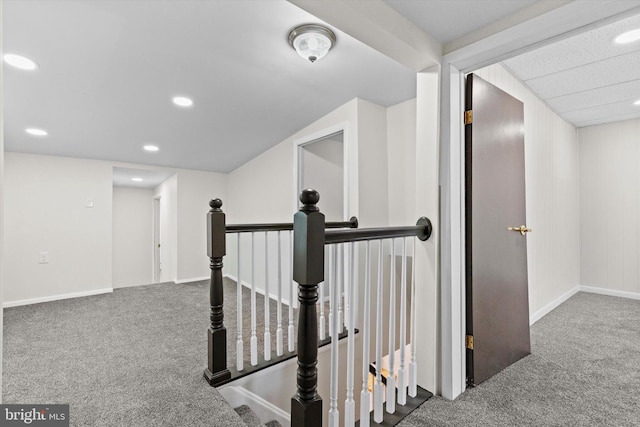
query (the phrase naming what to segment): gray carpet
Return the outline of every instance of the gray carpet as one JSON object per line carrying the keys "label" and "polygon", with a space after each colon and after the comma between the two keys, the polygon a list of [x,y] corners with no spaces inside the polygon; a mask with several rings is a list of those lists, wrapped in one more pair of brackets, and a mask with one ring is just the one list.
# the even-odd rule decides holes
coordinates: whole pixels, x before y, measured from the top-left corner
{"label": "gray carpet", "polygon": [[[206,361],[206,329],[208,325],[208,282],[198,282],[193,284],[161,284],[116,290],[111,294],[5,309],[3,399],[5,403],[70,403],[73,426],[245,426],[240,417],[201,377]],[[640,426],[640,301],[580,293],[532,326],[532,354],[476,388],[468,390],[453,403],[434,397],[402,422],[400,426]],[[226,300],[230,343],[235,336],[233,330],[235,303],[233,283],[227,283]],[[275,314],[275,305],[272,301],[272,318]]]}
{"label": "gray carpet", "polygon": [[4,309],[3,403],[70,403],[71,425],[78,426],[245,426],[240,417],[202,377],[206,363],[208,315],[208,282],[199,282],[192,284],[161,284],[114,290],[113,294],[108,294]]}
{"label": "gray carpet", "polygon": [[436,397],[425,403],[398,426],[640,426],[640,301],[585,293],[579,293],[533,325],[531,330],[532,354],[473,389],[469,389],[453,402]]}

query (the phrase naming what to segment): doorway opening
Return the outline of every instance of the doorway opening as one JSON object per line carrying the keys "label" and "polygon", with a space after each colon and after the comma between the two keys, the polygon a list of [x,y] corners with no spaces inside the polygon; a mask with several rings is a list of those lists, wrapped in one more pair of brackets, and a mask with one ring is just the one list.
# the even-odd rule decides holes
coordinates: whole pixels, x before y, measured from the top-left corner
{"label": "doorway opening", "polygon": [[161,197],[154,197],[153,200],[153,267],[153,283],[160,283],[162,280],[161,251],[161,229],[160,225],[161,205]]}
{"label": "doorway opening", "polygon": [[299,193],[306,188],[312,188],[320,194],[319,206],[327,221],[346,221],[349,217],[346,152],[345,133],[343,128],[336,131],[328,131],[320,136],[296,142],[297,156],[297,180],[295,200],[297,210]]}

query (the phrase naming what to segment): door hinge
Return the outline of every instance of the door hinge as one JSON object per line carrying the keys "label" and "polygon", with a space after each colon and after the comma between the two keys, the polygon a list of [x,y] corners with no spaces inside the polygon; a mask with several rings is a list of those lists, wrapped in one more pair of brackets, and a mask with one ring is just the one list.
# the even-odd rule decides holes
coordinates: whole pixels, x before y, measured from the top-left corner
{"label": "door hinge", "polygon": [[472,110],[468,110],[464,112],[464,123],[465,125],[472,124],[473,120],[473,114]]}
{"label": "door hinge", "polygon": [[466,348],[469,349],[473,350],[474,348],[474,340],[472,335],[466,335]]}

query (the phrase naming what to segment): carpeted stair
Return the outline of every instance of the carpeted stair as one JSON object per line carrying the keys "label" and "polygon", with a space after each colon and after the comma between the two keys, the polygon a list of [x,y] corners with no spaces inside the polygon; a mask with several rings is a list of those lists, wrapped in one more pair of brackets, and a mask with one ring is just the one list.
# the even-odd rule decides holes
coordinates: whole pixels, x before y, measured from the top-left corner
{"label": "carpeted stair", "polygon": [[258,417],[248,405],[242,405],[234,409],[248,427],[282,427],[278,421],[273,420],[263,424]]}

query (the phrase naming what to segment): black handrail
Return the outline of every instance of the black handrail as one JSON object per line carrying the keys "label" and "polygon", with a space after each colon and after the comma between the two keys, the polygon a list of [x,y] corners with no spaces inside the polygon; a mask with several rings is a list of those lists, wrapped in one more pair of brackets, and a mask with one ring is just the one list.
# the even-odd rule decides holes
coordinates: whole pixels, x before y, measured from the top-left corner
{"label": "black handrail", "polygon": [[[226,226],[226,232],[231,233],[253,232],[270,231],[280,231],[293,230],[293,223],[266,223],[262,224],[231,224]],[[325,222],[325,228],[329,229],[346,228],[358,228],[358,220],[354,215],[349,221],[337,222]]]}
{"label": "black handrail", "polygon": [[380,228],[370,228],[350,230],[325,230],[325,244],[331,244],[371,240],[414,236],[423,241],[427,240],[431,236],[432,230],[432,225],[429,219],[425,217],[420,217],[415,226],[390,227]]}

